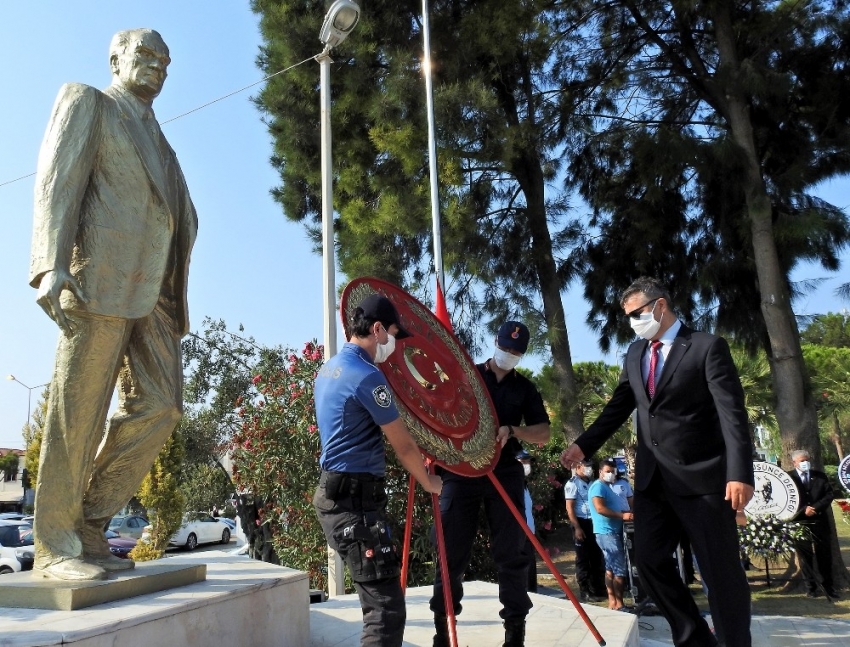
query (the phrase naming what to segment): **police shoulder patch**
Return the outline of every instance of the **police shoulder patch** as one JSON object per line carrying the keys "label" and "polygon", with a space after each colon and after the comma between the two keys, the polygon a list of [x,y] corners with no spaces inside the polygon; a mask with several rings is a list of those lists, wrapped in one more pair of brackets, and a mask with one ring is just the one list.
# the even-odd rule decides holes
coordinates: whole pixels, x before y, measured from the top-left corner
{"label": "police shoulder patch", "polygon": [[373,396],[377,405],[383,408],[389,408],[392,403],[392,395],[389,389],[386,385],[381,385],[373,390]]}

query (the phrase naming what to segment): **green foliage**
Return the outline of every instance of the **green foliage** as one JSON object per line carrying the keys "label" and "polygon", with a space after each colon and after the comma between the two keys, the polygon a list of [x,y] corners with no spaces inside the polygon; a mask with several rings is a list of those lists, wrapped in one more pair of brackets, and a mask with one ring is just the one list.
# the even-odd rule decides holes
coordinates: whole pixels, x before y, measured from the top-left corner
{"label": "green foliage", "polygon": [[[584,94],[575,78],[589,68],[575,61],[589,58],[573,18],[583,14],[584,3],[458,0],[431,4],[431,34],[434,74],[442,253],[449,278],[446,297],[453,306],[453,325],[465,346],[475,355],[486,333],[509,316],[519,316],[549,344],[567,402],[573,401],[571,369],[561,292],[575,275],[572,251],[581,244],[581,229],[569,212],[568,192],[558,181],[565,149],[570,148],[576,97]],[[348,277],[371,275],[402,285],[428,303],[430,299],[431,229],[425,100],[421,78],[421,4],[407,0],[374,0],[363,13],[355,33],[333,52],[332,98],[333,166],[339,265]],[[315,66],[301,66],[270,80],[257,99],[276,144],[272,162],[280,173],[281,185],[272,192],[290,219],[304,224],[318,248],[321,197],[319,119]],[[316,35],[324,14],[323,2],[291,0],[253,0],[265,42],[258,62],[267,75],[317,54]],[[578,432],[573,413],[567,421],[572,433]]]}
{"label": "green foliage", "polygon": [[204,318],[202,333],[190,333],[183,341],[182,345],[186,377],[184,391],[184,414],[179,427],[185,446],[184,459],[179,477],[180,487],[192,510],[210,510],[213,504],[220,505],[233,493],[234,488],[225,472],[220,466],[220,460],[228,448],[227,440],[240,427],[233,403],[251,388],[251,381],[259,366],[271,367],[279,360],[276,351],[257,345],[253,338],[243,335],[242,326],[235,332],[228,331],[224,321]]}
{"label": "green foliage", "polygon": [[[790,295],[807,287],[788,285],[788,272],[802,260],[817,262],[831,272],[839,268],[839,252],[850,240],[847,216],[842,210],[811,195],[821,181],[850,171],[850,156],[844,143],[850,133],[850,77],[846,73],[850,52],[842,45],[850,20],[846,3],[672,3],[656,0],[638,3],[619,0],[600,5],[585,35],[598,46],[599,63],[610,70],[594,97],[599,102],[598,131],[584,141],[571,162],[572,181],[594,210],[591,224],[599,233],[586,247],[585,297],[592,303],[587,321],[601,331],[605,350],[612,339],[623,344],[632,334],[619,309],[617,295],[640,273],[659,277],[671,287],[676,311],[702,329],[716,328],[730,333],[748,348],[769,347],[760,291],[766,279],[764,262],[757,277],[748,195],[765,190],[781,278]],[[733,131],[731,97],[741,96],[764,186],[754,187],[745,167],[745,146]],[[721,66],[719,19],[724,10],[730,11],[731,43]],[[737,54],[738,70],[729,60],[730,47]]]}
{"label": "green foliage", "polygon": [[0,458],[0,478],[4,478],[8,482],[17,476],[18,469],[20,458],[16,453],[10,452]]}
{"label": "green foliage", "polygon": [[320,444],[313,401],[313,382],[322,361],[322,348],[310,341],[299,354],[290,349],[282,351],[274,364],[276,368],[270,371],[257,370],[251,381],[251,390],[236,400],[239,428],[232,438],[233,478],[239,491],[250,492],[257,503],[257,523],[267,531],[276,558],[281,564],[308,572],[312,588],[325,588],[326,542],[312,505],[312,497],[318,483]]}
{"label": "green foliage", "polygon": [[[836,498],[847,495],[847,491],[841,483],[838,477],[838,465],[833,465],[825,464],[823,470],[832,488]],[[844,511],[844,506],[841,506],[843,511],[850,513],[850,504],[848,504],[848,510]],[[847,518],[845,514],[845,520]]]}
{"label": "green foliage", "polygon": [[[195,463],[187,468],[184,464],[181,477],[180,490],[185,500],[187,510],[209,511],[215,506],[221,506],[233,492],[234,488],[227,473],[221,467]],[[220,513],[224,516],[231,516],[225,510]]]}
{"label": "green foliage", "polygon": [[24,426],[23,435],[27,452],[25,459],[25,467],[28,471],[31,489],[35,489],[37,484],[42,440],[47,411],[47,405],[51,385],[47,385],[42,391],[37,402],[29,424]]}
{"label": "green foliage", "polygon": [[149,542],[139,541],[130,554],[131,558],[138,561],[146,561],[161,558],[171,537],[180,526],[185,507],[185,500],[179,489],[177,475],[179,475],[184,453],[183,442],[179,431],[175,430],[162,448],[148,474],[143,481],[139,490],[138,497],[147,510],[151,528]]}
{"label": "green foliage", "polygon": [[815,316],[801,332],[801,341],[806,344],[824,346],[834,348],[850,348],[850,317],[840,314],[829,313]]}
{"label": "green foliage", "polygon": [[[612,396],[619,382],[621,368],[607,365],[603,362],[580,362],[573,366],[576,381],[577,395],[576,405],[581,417],[582,424],[585,428],[594,421]],[[555,378],[553,366],[544,365],[534,381],[541,392],[553,423],[553,428],[557,428],[565,414],[566,405],[563,393]],[[601,447],[597,455],[602,456],[620,455],[633,449],[636,443],[629,420]],[[553,437],[553,449],[563,449],[562,439]]]}
{"label": "green foliage", "polygon": [[805,361],[810,375],[811,383],[817,408],[825,463],[832,461],[838,463],[846,454],[846,443],[850,433],[850,347],[831,347],[806,344],[802,347]]}

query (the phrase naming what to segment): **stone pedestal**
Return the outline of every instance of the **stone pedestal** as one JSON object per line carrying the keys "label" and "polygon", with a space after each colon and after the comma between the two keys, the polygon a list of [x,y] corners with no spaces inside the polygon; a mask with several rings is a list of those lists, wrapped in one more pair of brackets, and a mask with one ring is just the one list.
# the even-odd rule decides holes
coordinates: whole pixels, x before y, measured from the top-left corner
{"label": "stone pedestal", "polygon": [[0,607],[0,647],[39,647],[72,643],[76,647],[149,647],[153,645],[176,645],[191,647],[232,647],[236,645],[287,647],[303,647],[309,644],[309,582],[305,573],[219,552],[205,552],[168,558],[161,564],[195,567],[206,565],[206,581],[72,611]]}
{"label": "stone pedestal", "polygon": [[206,565],[201,563],[193,564],[175,563],[172,559],[138,563],[135,569],[112,574],[108,580],[90,581],[65,581],[47,578],[32,571],[14,573],[4,577],[0,586],[0,608],[7,607],[71,611],[160,591],[168,590],[202,581],[206,578]]}

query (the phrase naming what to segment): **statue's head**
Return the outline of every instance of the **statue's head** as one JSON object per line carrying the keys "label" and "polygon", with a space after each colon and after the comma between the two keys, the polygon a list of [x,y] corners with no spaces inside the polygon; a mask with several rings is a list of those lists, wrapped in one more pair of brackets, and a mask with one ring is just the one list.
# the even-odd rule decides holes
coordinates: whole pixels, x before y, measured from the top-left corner
{"label": "statue's head", "polygon": [[167,76],[167,68],[170,63],[169,50],[159,33],[150,29],[135,29],[118,32],[113,36],[110,46],[109,60],[113,76],[113,84],[120,85],[145,101],[151,102],[160,92]]}

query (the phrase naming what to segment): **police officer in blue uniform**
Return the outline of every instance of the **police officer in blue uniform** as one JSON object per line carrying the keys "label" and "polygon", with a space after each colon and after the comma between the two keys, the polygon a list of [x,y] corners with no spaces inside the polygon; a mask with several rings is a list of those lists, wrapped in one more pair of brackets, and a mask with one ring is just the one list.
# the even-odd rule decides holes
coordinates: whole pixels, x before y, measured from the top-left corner
{"label": "police officer in blue uniform", "polygon": [[[491,541],[491,552],[497,569],[500,601],[503,606],[500,615],[504,622],[506,647],[521,647],[524,643],[525,619],[532,605],[527,592],[528,569],[530,561],[526,547],[526,536],[488,477],[464,477],[447,471],[442,473],[443,485],[440,503],[454,611],[455,615],[460,613],[463,593],[462,580],[469,562],[476,533],[479,510],[483,502],[487,517]],[[500,426],[495,439],[502,445],[501,456],[493,472],[519,511],[524,511],[524,474],[522,466],[515,457],[522,449],[520,441],[541,444],[546,443],[550,436],[549,419],[540,394],[531,381],[514,370],[528,346],[529,332],[526,326],[517,321],[507,321],[499,329],[493,358],[477,366],[492,399]],[[434,614],[436,633],[433,643],[434,647],[449,646],[449,640],[441,574],[438,567],[430,607]]]}
{"label": "police officer in blue uniform", "polygon": [[345,560],[360,599],[364,622],[361,646],[393,647],[402,645],[406,614],[404,596],[400,583],[400,560],[390,537],[386,512],[387,498],[384,488],[385,456],[382,434],[386,436],[402,464],[428,492],[440,493],[442,485],[441,477],[427,474],[420,451],[398,414],[391,392],[383,375],[376,365],[391,355],[395,347],[395,340],[411,336],[400,325],[396,309],[386,297],[375,294],[368,297],[355,309],[350,327],[352,336],[339,353],[324,364],[315,381],[315,405],[322,446],[320,480],[313,502],[328,543]]}

